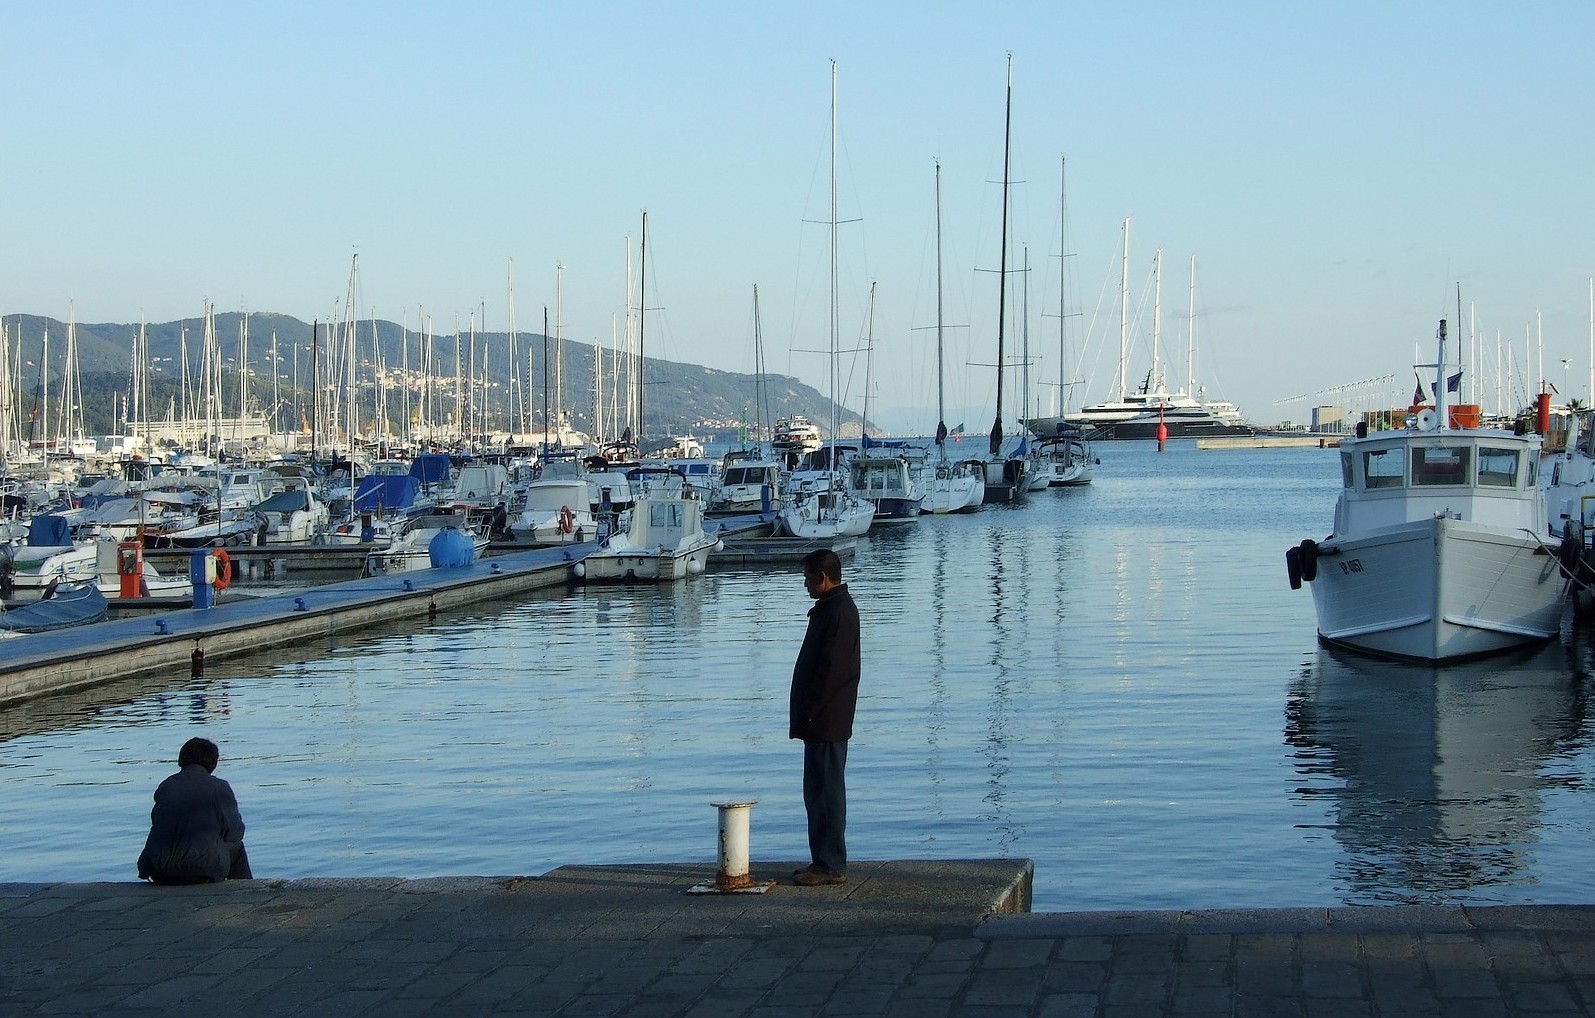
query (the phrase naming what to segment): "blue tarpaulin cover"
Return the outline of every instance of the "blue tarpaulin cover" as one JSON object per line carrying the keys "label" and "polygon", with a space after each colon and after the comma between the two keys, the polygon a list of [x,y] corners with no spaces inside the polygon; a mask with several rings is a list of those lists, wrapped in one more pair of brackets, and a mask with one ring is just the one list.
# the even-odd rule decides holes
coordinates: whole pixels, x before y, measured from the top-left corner
{"label": "blue tarpaulin cover", "polygon": [[31,547],[64,547],[72,544],[68,522],[65,517],[55,514],[42,514],[32,518],[27,537],[26,544]]}
{"label": "blue tarpaulin cover", "polygon": [[354,511],[358,512],[407,510],[413,505],[422,482],[412,475],[369,475],[358,482],[353,502]]}
{"label": "blue tarpaulin cover", "polygon": [[447,454],[439,453],[417,455],[412,461],[409,473],[423,485],[440,483],[450,478],[451,460]]}

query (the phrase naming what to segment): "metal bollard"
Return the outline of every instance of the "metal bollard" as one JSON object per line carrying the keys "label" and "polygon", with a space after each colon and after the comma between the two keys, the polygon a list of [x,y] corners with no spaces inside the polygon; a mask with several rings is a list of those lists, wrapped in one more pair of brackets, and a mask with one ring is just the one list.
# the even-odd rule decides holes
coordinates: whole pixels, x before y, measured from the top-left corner
{"label": "metal bollard", "polygon": [[755,883],[750,876],[749,853],[750,811],[757,800],[713,802],[718,811],[718,837],[719,843],[718,868],[714,883],[697,884],[687,890],[689,894],[763,893],[775,884],[773,880]]}
{"label": "metal bollard", "polygon": [[750,811],[755,801],[743,802],[713,802],[719,813],[719,866],[716,876],[716,886],[722,890],[732,890],[752,885],[749,870]]}

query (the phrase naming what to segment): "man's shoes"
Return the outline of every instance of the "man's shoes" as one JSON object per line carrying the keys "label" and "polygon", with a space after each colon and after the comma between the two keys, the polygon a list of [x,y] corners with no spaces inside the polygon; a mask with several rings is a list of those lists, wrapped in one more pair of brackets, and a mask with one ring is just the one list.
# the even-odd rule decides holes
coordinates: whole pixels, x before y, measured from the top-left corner
{"label": "man's shoes", "polygon": [[839,885],[845,884],[847,880],[845,873],[826,870],[817,868],[812,866],[794,872],[793,881],[797,886],[811,887],[816,886]]}

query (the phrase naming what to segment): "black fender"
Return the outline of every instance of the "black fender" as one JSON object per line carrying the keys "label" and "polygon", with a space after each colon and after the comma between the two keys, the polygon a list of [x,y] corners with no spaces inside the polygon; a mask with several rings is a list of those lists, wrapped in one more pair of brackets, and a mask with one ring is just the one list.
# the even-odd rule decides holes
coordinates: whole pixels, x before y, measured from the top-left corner
{"label": "black fender", "polygon": [[1313,582],[1316,578],[1318,571],[1318,563],[1319,549],[1317,543],[1310,539],[1304,539],[1298,547],[1301,578],[1307,582]]}
{"label": "black fender", "polygon": [[1292,590],[1300,589],[1302,584],[1301,559],[1300,546],[1293,546],[1286,550],[1285,555],[1289,585]]}

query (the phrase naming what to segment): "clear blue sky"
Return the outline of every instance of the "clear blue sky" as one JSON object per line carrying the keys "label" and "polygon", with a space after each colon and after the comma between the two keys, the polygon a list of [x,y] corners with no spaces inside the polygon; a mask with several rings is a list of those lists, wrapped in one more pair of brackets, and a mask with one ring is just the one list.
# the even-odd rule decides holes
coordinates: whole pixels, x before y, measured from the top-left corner
{"label": "clear blue sky", "polygon": [[[1164,251],[1163,309],[1170,382],[1183,383],[1188,258],[1198,258],[1198,382],[1261,421],[1304,417],[1306,404],[1275,401],[1382,374],[1410,378],[1415,344],[1428,359],[1436,319],[1454,316],[1457,282],[1486,336],[1513,340],[1521,371],[1539,377],[1525,338],[1543,313],[1545,375],[1588,400],[1590,275],[1594,273],[1595,3],[1268,3],[742,4],[86,3],[14,6],[5,19],[0,309],[94,322],[197,317],[203,304],[326,319],[340,315],[353,253],[361,257],[361,314],[415,323],[422,307],[442,334],[475,311],[486,330],[507,327],[506,269],[513,258],[517,328],[538,330],[562,263],[565,336],[608,343],[642,209],[649,211],[648,354],[741,371],[753,369],[752,286],[759,284],[766,364],[827,389],[825,289],[828,219],[830,60],[840,69],[840,214],[842,342],[855,347],[868,329],[868,287],[875,282],[875,406],[935,406],[933,162],[941,160],[950,404],[990,420],[996,326],[1001,176],[1005,54],[1014,55],[1011,269],[1030,247],[1030,338],[1037,380],[1058,381],[1059,160],[1067,156],[1072,364],[1079,402],[1107,396],[1116,366],[1120,223],[1131,217],[1131,300],[1142,304],[1156,248]],[[846,403],[861,409],[864,363],[843,365]],[[1132,376],[1146,372],[1150,327],[1143,318],[1131,354]],[[1010,356],[1023,327],[1008,326]],[[1036,388],[1045,409],[1055,384]]]}

